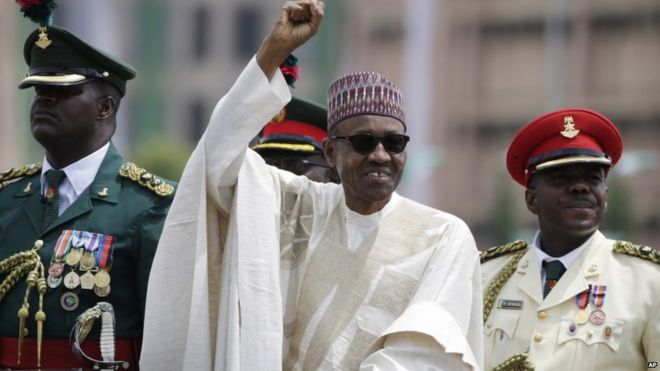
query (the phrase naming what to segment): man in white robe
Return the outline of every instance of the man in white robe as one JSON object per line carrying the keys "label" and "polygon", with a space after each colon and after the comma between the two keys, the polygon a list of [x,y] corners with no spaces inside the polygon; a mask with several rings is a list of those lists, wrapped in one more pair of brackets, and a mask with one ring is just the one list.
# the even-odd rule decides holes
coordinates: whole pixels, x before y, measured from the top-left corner
{"label": "man in white robe", "polygon": [[[150,277],[141,363],[143,370],[162,370],[481,370],[483,332],[479,258],[473,238],[465,223],[453,215],[418,204],[395,193],[405,162],[405,123],[399,89],[376,73],[354,74],[333,82],[334,100],[329,97],[329,132],[332,138],[323,142],[326,159],[338,171],[343,185],[317,183],[267,165],[246,145],[259,129],[290,100],[289,90],[277,66],[296,48],[318,31],[323,14],[323,2],[303,0],[286,3],[274,28],[229,92],[218,102],[205,133],[187,165],[163,233]],[[345,83],[347,78],[361,78],[360,89],[372,91],[367,105],[365,95],[349,100],[338,98],[355,86]],[[347,104],[363,109],[349,111]]]}

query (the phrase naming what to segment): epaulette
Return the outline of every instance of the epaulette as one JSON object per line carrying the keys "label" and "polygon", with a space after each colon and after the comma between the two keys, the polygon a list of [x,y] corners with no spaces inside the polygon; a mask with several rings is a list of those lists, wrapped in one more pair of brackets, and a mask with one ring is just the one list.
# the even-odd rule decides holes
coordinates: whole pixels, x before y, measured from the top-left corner
{"label": "epaulette", "polygon": [[624,241],[616,241],[613,247],[613,250],[615,253],[624,254],[637,257],[646,260],[650,261],[656,264],[660,264],[660,253],[656,250],[648,246],[634,244],[630,242]]}
{"label": "epaulette", "polygon": [[119,175],[131,180],[152,191],[157,195],[163,197],[170,196],[174,191],[174,187],[165,181],[130,162],[126,162],[119,168]]}
{"label": "epaulette", "polygon": [[38,162],[33,164],[23,166],[16,168],[12,168],[7,171],[0,174],[0,190],[10,183],[10,181],[21,177],[33,175],[41,171],[41,163]]}
{"label": "epaulette", "polygon": [[480,261],[482,264],[487,261],[500,256],[511,253],[515,252],[520,251],[527,248],[527,242],[522,240],[517,240],[512,242],[511,242],[504,245],[496,246],[480,252]]}

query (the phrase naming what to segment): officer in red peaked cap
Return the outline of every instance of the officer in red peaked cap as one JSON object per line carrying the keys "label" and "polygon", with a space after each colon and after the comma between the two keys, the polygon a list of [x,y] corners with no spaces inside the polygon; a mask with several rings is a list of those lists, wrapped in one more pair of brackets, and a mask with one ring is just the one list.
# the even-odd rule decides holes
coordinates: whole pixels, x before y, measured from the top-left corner
{"label": "officer in red peaked cap", "polygon": [[297,175],[303,175],[314,181],[339,183],[339,179],[335,170],[329,166],[324,157],[321,143],[328,136],[327,129],[327,109],[323,106],[314,102],[293,96],[291,101],[263,128],[259,142],[251,148],[263,157],[267,164],[292,172]]}
{"label": "officer in red peaked cap", "polygon": [[570,108],[547,113],[529,122],[514,137],[507,155],[507,168],[514,180],[526,187],[525,200],[527,207],[538,219],[539,229],[532,241],[516,241],[484,251],[481,255],[486,335],[485,348],[485,369],[498,369],[505,364],[508,369],[567,370],[598,369],[606,370],[631,369],[645,369],[647,360],[660,357],[660,309],[656,295],[660,287],[660,255],[650,247],[606,238],[598,229],[607,208],[606,174],[620,159],[623,147],[619,132],[608,118],[594,111],[578,108]]}
{"label": "officer in red peaked cap", "polygon": [[621,156],[623,147],[621,138],[617,129],[609,119],[599,113],[586,109],[577,108],[573,109],[563,109],[545,114],[533,120],[522,128],[513,139],[507,155],[507,168],[512,177],[523,186],[527,186],[530,176],[535,173],[542,170],[570,164],[584,163],[599,164],[609,167],[617,163]]}

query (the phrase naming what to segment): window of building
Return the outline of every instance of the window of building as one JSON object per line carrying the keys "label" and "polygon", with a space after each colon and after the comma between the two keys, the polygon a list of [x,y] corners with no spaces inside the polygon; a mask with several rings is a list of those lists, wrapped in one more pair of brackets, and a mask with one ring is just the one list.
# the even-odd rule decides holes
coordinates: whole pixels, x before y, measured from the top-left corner
{"label": "window of building", "polygon": [[192,33],[192,39],[190,43],[192,49],[191,51],[192,55],[195,60],[203,60],[209,53],[210,38],[209,37],[211,32],[210,27],[209,17],[210,10],[206,4],[199,4],[193,12]]}
{"label": "window of building", "polygon": [[247,59],[251,58],[261,41],[263,35],[262,28],[263,22],[264,24],[262,9],[255,4],[243,4],[238,6],[235,19],[235,42],[234,49],[238,57],[243,59]]}

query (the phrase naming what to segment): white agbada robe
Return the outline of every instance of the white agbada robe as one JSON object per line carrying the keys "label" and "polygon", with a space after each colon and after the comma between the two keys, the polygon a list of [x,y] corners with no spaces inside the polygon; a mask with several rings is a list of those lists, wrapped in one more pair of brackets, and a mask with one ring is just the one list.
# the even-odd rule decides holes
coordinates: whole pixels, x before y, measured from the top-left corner
{"label": "white agbada robe", "polygon": [[321,184],[266,165],[256,153],[245,148],[250,139],[291,97],[287,86],[278,70],[269,82],[253,58],[232,88],[216,106],[206,131],[188,162],[168,216],[152,268],[148,290],[141,364],[144,370],[218,370],[345,369],[383,370],[388,369],[479,370],[482,363],[482,303],[478,254],[467,226],[458,218],[396,195],[373,223],[374,216],[364,216],[365,229],[353,226],[355,217],[345,205],[342,187],[332,184]]}

